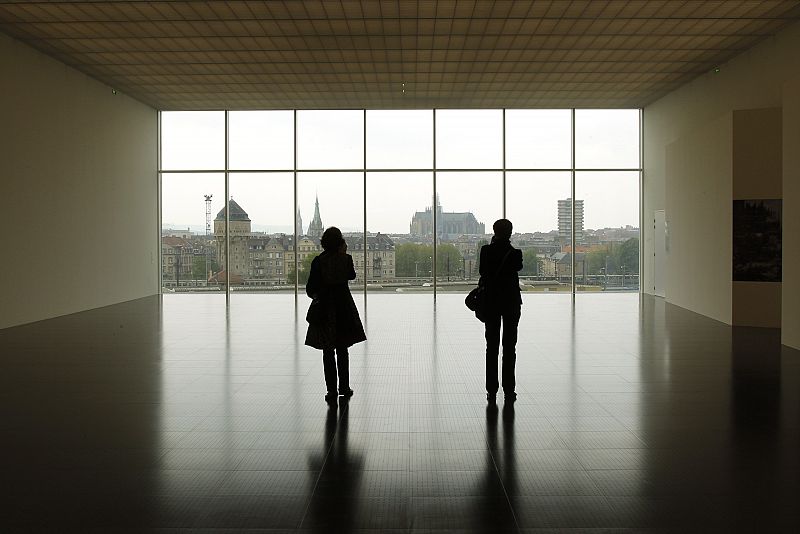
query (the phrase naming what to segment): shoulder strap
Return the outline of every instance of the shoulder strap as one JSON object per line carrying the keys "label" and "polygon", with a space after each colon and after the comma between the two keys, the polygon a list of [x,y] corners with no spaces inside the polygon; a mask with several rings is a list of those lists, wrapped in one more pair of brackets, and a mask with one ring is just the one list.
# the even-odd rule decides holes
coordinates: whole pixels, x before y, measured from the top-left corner
{"label": "shoulder strap", "polygon": [[513,248],[510,248],[506,253],[503,258],[500,265],[494,275],[493,278],[497,278],[498,277],[507,259],[511,252],[512,252]]}

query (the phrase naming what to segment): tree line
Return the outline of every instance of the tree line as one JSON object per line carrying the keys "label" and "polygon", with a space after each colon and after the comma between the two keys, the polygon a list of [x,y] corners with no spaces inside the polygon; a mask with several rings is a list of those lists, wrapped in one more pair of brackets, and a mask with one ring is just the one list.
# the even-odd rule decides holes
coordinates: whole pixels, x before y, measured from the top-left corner
{"label": "tree line", "polygon": [[[585,254],[585,265],[587,274],[601,274],[606,273],[611,275],[624,273],[639,273],[639,238],[631,238],[621,243],[608,243]],[[399,278],[431,278],[433,266],[433,246],[428,244],[404,243],[395,247],[395,276]],[[451,243],[442,243],[437,246],[436,258],[438,277],[450,276],[460,278],[471,275],[477,278],[479,270],[479,250],[489,241],[481,240],[477,245],[478,257],[473,272],[464,272],[466,265],[463,254]],[[523,276],[540,276],[543,270],[543,260],[538,249],[534,247],[523,250],[523,268],[519,274]],[[316,254],[306,256],[300,263],[300,274],[298,283],[302,285],[307,282],[310,266]],[[295,281],[296,273],[293,266],[287,274],[287,279],[292,285]]]}

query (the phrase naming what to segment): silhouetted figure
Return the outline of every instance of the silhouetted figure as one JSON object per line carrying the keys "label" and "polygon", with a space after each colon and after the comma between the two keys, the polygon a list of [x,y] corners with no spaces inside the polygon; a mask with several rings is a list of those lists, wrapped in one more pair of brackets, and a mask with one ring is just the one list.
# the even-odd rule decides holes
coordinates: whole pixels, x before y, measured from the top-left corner
{"label": "silhouetted figure", "polygon": [[522,252],[511,245],[512,223],[506,219],[499,219],[493,225],[494,236],[490,244],[482,247],[480,253],[480,268],[481,282],[486,286],[487,310],[485,324],[486,352],[486,380],[487,400],[494,401],[499,388],[498,377],[498,363],[501,323],[503,328],[502,343],[503,350],[502,371],[502,384],[506,399],[512,401],[516,399],[515,386],[515,376],[516,346],[522,301],[520,293],[518,273],[523,267]]}
{"label": "silhouetted figure", "polygon": [[337,399],[337,373],[338,375],[338,394],[349,398],[353,393],[349,383],[349,358],[348,347],[367,339],[355,304],[348,286],[348,281],[356,278],[352,256],[346,253],[347,245],[340,230],[335,227],[329,227],[323,234],[320,241],[324,251],[312,261],[309,277],[306,287],[306,294],[313,299],[308,318],[309,324],[305,344],[323,351],[323,360],[325,380],[327,388],[326,400],[333,401]]}

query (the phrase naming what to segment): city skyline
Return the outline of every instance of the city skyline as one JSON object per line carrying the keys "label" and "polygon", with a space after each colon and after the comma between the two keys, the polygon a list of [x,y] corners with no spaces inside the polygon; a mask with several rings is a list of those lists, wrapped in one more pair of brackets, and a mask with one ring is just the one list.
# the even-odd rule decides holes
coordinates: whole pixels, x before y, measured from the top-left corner
{"label": "city skyline", "polygon": [[[327,206],[325,222],[349,231],[363,231],[364,179],[363,172],[305,172],[301,169],[360,169],[366,161],[368,169],[420,168],[413,172],[367,172],[367,223],[369,232],[408,233],[408,213],[433,204],[433,139],[432,110],[366,111],[366,151],[364,145],[364,110],[306,111],[297,111],[298,203],[304,220],[310,220],[316,193]],[[293,230],[294,194],[292,111],[230,112],[230,169],[285,169],[290,172],[230,173],[230,193],[233,198],[247,199],[252,216],[266,232]],[[196,199],[213,192],[215,199],[224,197],[224,174],[169,174],[169,170],[224,169],[224,114],[217,112],[164,112],[162,120],[162,221],[175,226],[197,225],[204,221],[204,210],[198,211]],[[502,110],[436,110],[436,167],[502,168]],[[506,167],[568,168],[570,164],[570,110],[506,110]],[[576,165],[595,168],[638,168],[638,110],[576,110]],[[570,197],[570,171],[506,171],[506,216],[523,232],[547,231],[557,228],[557,217],[549,208],[556,200]],[[585,222],[586,229],[639,224],[639,175],[635,172],[576,173],[576,195],[593,207]],[[502,215],[502,171],[469,171],[438,171],[437,190],[446,211],[471,212],[488,225]]]}
{"label": "city skyline", "polygon": [[[260,224],[256,218],[252,217],[252,231],[256,233],[293,235],[295,227],[291,224],[282,227]],[[411,224],[406,224],[406,231],[385,231],[380,229],[374,230],[368,229],[368,234],[382,233],[392,235],[422,235],[421,233],[412,231],[411,225],[417,216],[431,211],[431,206],[427,205],[424,210],[415,210],[408,219]],[[205,233],[205,218],[201,224],[178,224],[166,221],[162,222],[162,230],[182,231],[187,229],[198,235]],[[514,234],[552,233],[559,234],[559,209],[563,202],[570,199],[557,199],[556,209],[552,209],[556,223],[553,228],[542,230],[527,230],[519,228],[515,225]],[[581,231],[625,228],[632,227],[638,229],[638,225],[628,223],[615,226],[607,226],[589,227],[583,223],[578,226]],[[299,220],[308,221],[302,228],[298,229],[298,235],[314,235],[314,232],[309,232],[309,227],[313,221],[313,215],[310,221],[303,214],[302,210],[298,208],[297,215]],[[491,224],[495,219],[488,224],[484,221],[476,217],[477,223],[485,225],[484,235],[491,235]],[[342,231],[348,233],[356,233],[363,232],[363,228],[354,229],[338,226]],[[584,201],[578,198],[581,213],[580,217],[585,220]],[[440,202],[440,210],[447,216],[450,212]],[[217,209],[213,208],[214,202],[212,197],[212,213],[220,212],[221,206]],[[315,212],[318,199],[315,195],[315,207],[308,211]],[[323,229],[329,226],[337,226],[334,224],[323,224]],[[320,207],[320,215],[325,209]],[[466,214],[473,214],[467,209]],[[237,200],[231,196],[232,202]],[[205,217],[205,207],[202,215]],[[247,209],[249,215],[251,210]],[[328,219],[323,217],[323,221]],[[325,203],[320,202],[321,206]]]}
{"label": "city skyline", "polygon": [[[457,213],[445,211],[440,202],[438,212],[443,222],[447,221],[449,216],[456,216],[456,224],[478,225],[483,227],[483,232],[450,231],[439,222],[439,234],[442,241],[448,241],[460,235],[491,235],[491,227],[487,229],[484,222],[476,219],[471,212]],[[423,210],[417,210],[412,215],[408,231],[402,232],[366,231],[370,235],[382,233],[386,235],[406,236],[412,239],[424,239],[430,237],[430,229],[423,220],[430,216],[432,206],[428,206]],[[315,196],[314,218],[302,227],[302,217],[298,210],[298,237],[306,236],[318,238],[327,226],[321,219],[324,208]],[[588,234],[612,230],[638,230],[638,226],[627,224],[613,227],[591,228],[583,228],[584,208],[583,199],[577,199],[579,214],[577,238],[582,241]],[[563,240],[565,234],[562,225],[563,207],[570,199],[558,199],[555,211],[559,220],[556,228],[545,231],[526,231],[514,228],[514,235],[539,234],[549,235]],[[175,235],[186,232],[198,236],[205,233],[205,225],[201,228],[197,225],[173,225],[162,223],[162,235]],[[256,219],[250,218],[249,222],[252,234],[292,236],[295,228],[291,227],[286,231],[266,231],[267,225],[259,225]],[[211,225],[224,214],[221,207],[214,218],[212,209]],[[341,229],[345,234],[362,234],[364,229],[352,230]],[[249,218],[249,209],[242,208],[236,199],[230,198],[236,209],[245,209]],[[217,234],[215,230],[208,235]]]}

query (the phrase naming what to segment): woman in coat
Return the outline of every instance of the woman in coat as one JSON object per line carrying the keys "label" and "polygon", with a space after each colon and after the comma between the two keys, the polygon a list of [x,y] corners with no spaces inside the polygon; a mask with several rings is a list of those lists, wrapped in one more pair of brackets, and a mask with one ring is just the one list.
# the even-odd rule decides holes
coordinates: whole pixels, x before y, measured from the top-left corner
{"label": "woman in coat", "polygon": [[307,295],[313,299],[307,318],[309,323],[305,344],[323,351],[324,376],[327,388],[326,400],[330,402],[336,399],[338,395],[349,397],[354,393],[349,384],[349,358],[348,347],[367,339],[353,298],[349,290],[348,281],[356,278],[352,256],[347,253],[347,245],[337,227],[330,227],[322,234],[321,243],[323,252],[312,261],[306,289]]}
{"label": "woman in coat", "polygon": [[515,383],[516,347],[522,302],[519,284],[518,273],[523,267],[523,258],[522,251],[513,247],[510,242],[513,229],[511,221],[501,218],[493,224],[494,236],[490,244],[483,246],[480,251],[480,269],[481,280],[487,289],[487,306],[485,322],[486,356],[486,379],[487,401],[494,402],[499,388],[498,373],[498,361],[501,338],[500,332],[502,323],[502,384],[506,401],[516,401]]}

